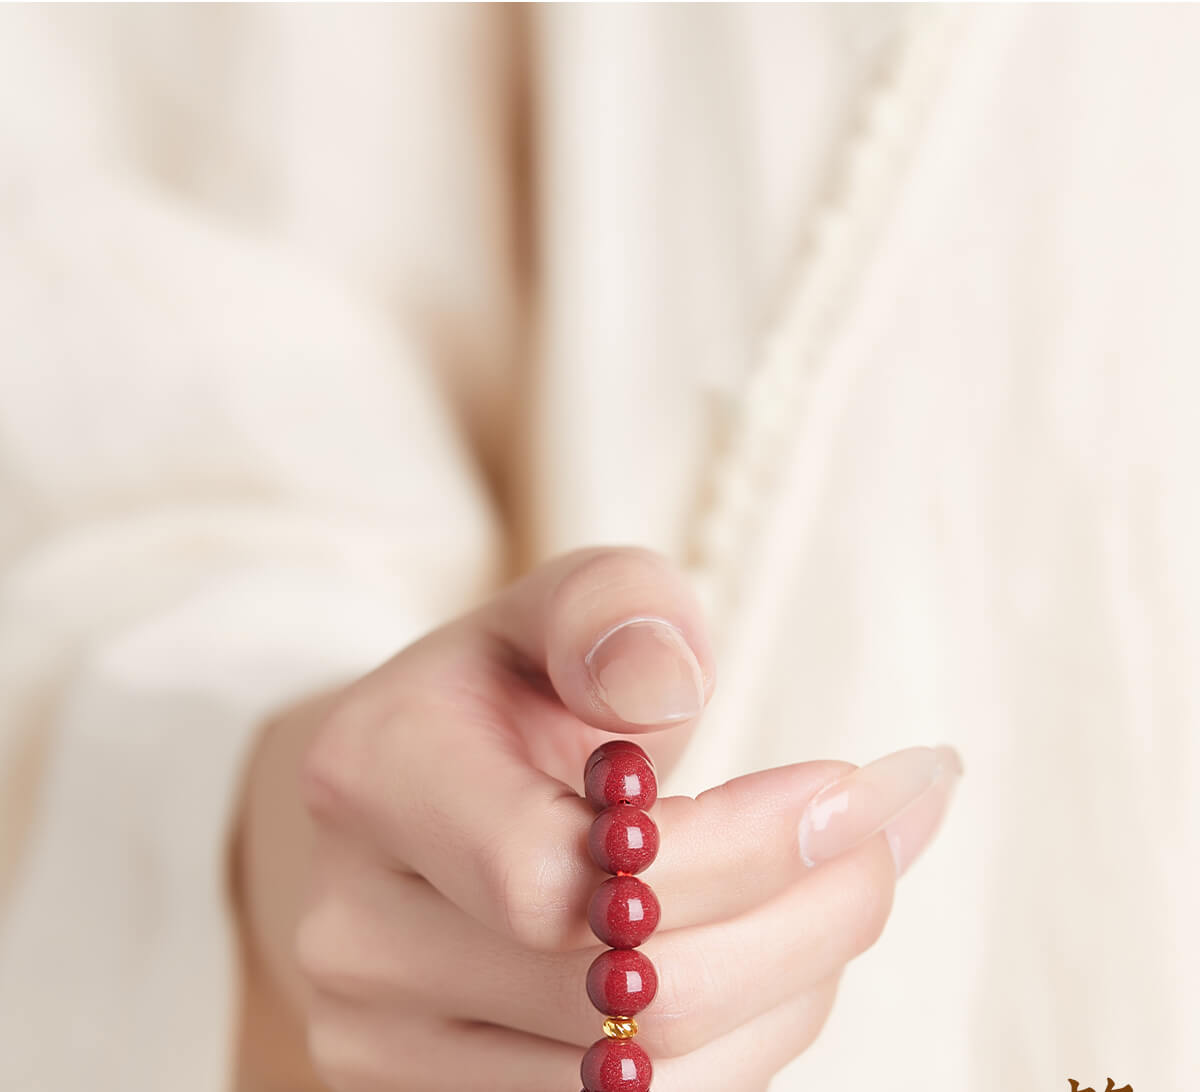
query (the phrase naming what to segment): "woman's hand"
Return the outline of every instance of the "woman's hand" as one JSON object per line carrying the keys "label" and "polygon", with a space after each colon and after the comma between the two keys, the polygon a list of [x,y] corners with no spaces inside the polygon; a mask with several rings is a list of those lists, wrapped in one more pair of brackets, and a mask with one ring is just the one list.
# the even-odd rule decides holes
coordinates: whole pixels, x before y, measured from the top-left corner
{"label": "woman's hand", "polygon": [[[700,614],[681,577],[663,560],[640,551],[606,550],[573,554],[540,568],[481,609],[429,635],[365,678],[282,719],[268,732],[250,775],[239,857],[240,894],[250,976],[247,1060],[262,1071],[265,1040],[289,1043],[287,1022],[264,1019],[280,996],[301,1014],[315,1071],[336,1091],[556,1092],[577,1086],[580,1053],[599,1036],[601,1018],[584,995],[585,972],[599,948],[586,927],[587,898],[605,877],[589,862],[585,846],[593,809],[576,793],[586,755],[612,732],[638,733],[661,767],[676,756],[712,689],[715,668]],[[915,747],[859,770],[840,762],[814,762],[753,774],[691,798],[661,798],[652,812],[663,836],[659,858],[644,875],[663,905],[661,927],[642,948],[660,971],[659,995],[640,1018],[640,1041],[655,1062],[655,1092],[762,1089],[776,1071],[811,1043],[827,1017],[843,965],[878,938],[890,910],[896,875],[928,841],[940,819],[958,770],[953,751]]]}

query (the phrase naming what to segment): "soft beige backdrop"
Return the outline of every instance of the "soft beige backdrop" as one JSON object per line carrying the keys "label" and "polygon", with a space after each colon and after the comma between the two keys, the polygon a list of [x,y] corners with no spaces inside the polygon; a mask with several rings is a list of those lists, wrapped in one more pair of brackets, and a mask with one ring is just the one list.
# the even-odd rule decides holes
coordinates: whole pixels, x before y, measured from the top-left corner
{"label": "soft beige backdrop", "polygon": [[884,941],[851,970],[826,1035],[776,1083],[780,1090],[1058,1089],[1113,1078],[1142,1092],[1186,1088],[1200,1070],[1196,759],[1200,528],[1196,515],[1200,257],[1200,12],[1175,8],[573,7],[3,9],[0,19],[0,1087],[7,1092],[222,1092],[229,1087],[234,978],[221,872],[231,800],[247,745],[264,712],[310,688],[370,664],[530,562],[579,543],[640,541],[689,564],[714,614],[723,672],[714,708],[674,787],[690,791],[750,768],[823,755],[863,761],[907,743],[952,741],[968,771],[942,840],[907,878]]}

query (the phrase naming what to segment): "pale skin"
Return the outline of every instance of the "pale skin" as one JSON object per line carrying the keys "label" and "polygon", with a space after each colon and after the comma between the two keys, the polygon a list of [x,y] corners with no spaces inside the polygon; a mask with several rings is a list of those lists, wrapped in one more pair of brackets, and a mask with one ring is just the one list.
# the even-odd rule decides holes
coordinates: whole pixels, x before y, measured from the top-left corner
{"label": "pale skin", "polygon": [[[428,635],[367,677],[280,715],[266,730],[249,773],[235,856],[235,884],[246,975],[241,1068],[245,1088],[363,1092],[554,1092],[578,1088],[581,1051],[600,1036],[600,1019],[583,992],[584,973],[600,948],[586,927],[587,898],[603,878],[583,849],[594,812],[577,792],[586,756],[614,733],[633,734],[655,759],[662,778],[695,728],[695,717],[676,715],[664,725],[630,724],[613,710],[588,663],[595,642],[628,619],[661,619],[684,639],[698,667],[699,706],[711,695],[717,672],[703,618],[682,576],[665,560],[640,550],[595,550],[572,554],[543,566],[474,612]],[[959,768],[950,752],[920,748],[858,771],[846,762],[818,761],[755,773],[691,797],[660,798],[652,811],[663,836],[660,856],[645,875],[663,905],[661,928],[642,948],[660,970],[660,993],[640,1019],[639,1041],[655,1060],[655,1092],[755,1091],[815,1040],[829,1013],[844,965],[878,939],[890,912],[898,874],[927,844],[943,815]],[[654,677],[622,680],[653,696]],[[658,662],[640,661],[652,676]]]}

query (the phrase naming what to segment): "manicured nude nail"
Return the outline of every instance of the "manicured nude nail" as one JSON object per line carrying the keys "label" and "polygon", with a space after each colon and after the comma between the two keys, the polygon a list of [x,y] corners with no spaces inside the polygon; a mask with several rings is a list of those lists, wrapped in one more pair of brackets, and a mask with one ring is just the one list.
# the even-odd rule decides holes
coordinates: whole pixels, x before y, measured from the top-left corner
{"label": "manicured nude nail", "polygon": [[962,773],[962,763],[955,751],[948,747],[935,748],[943,761],[943,775],[931,789],[915,801],[887,826],[885,831],[898,875],[902,875],[933,839],[947,811],[955,789]]}
{"label": "manicured nude nail", "polygon": [[[925,796],[951,785],[962,771],[957,754],[950,747],[915,747],[893,753],[856,770],[818,792],[805,809],[798,828],[802,858],[811,866],[840,855],[880,831],[889,830],[912,808],[919,808]],[[899,872],[903,870],[933,833],[945,802],[932,820],[928,816],[912,828],[912,837],[900,834],[898,855],[896,839],[888,837]],[[913,840],[923,831],[927,833],[919,846]]]}
{"label": "manicured nude nail", "polygon": [[680,630],[664,620],[655,618],[633,618],[614,627],[603,634],[584,659],[598,695],[617,717],[629,724],[654,725],[684,721],[697,715],[704,706],[705,694],[703,674],[697,659]]}

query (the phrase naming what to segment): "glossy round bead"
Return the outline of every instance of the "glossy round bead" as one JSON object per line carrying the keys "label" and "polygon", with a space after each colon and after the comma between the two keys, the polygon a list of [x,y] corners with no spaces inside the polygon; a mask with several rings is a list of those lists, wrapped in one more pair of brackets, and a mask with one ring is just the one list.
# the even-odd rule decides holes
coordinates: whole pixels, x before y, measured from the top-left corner
{"label": "glossy round bead", "polygon": [[597,1010],[603,1014],[615,1016],[632,1016],[644,1010],[654,999],[659,985],[656,970],[648,957],[640,951],[613,949],[603,953],[594,960],[587,973],[586,986],[588,997]]}
{"label": "glossy round bead", "polygon": [[631,740],[620,738],[606,742],[594,750],[585,762],[584,776],[591,770],[592,766],[602,758],[620,751],[624,751],[642,756],[653,766],[653,762],[643,749]]}
{"label": "glossy round bead", "polygon": [[585,793],[589,801],[599,810],[623,802],[647,811],[657,799],[657,782],[653,766],[648,757],[639,748],[635,750],[615,750],[602,756],[588,768],[585,777]]}
{"label": "glossy round bead", "polygon": [[614,876],[603,883],[592,896],[588,909],[589,923],[595,935],[604,943],[615,949],[632,949],[643,943],[654,931],[660,921],[660,906],[654,893],[644,882],[633,876]]}
{"label": "glossy round bead", "polygon": [[635,874],[644,870],[655,860],[659,847],[659,834],[656,824],[645,812],[626,804],[617,804],[600,812],[589,829],[588,844],[591,858],[598,867],[612,874],[622,873]]}
{"label": "glossy round bead", "polygon": [[649,1092],[652,1076],[652,1065],[646,1052],[632,1039],[613,1039],[605,1038],[594,1043],[584,1056],[581,1065],[581,1076],[585,1092]]}

